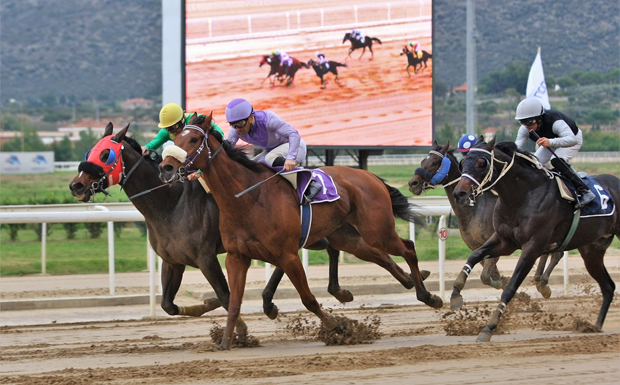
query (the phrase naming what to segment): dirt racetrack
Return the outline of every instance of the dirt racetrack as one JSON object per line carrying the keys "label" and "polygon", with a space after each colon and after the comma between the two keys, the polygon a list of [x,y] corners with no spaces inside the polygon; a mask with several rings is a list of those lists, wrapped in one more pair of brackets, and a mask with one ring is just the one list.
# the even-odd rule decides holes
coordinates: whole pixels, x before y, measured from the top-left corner
{"label": "dirt racetrack", "polygon": [[207,315],[200,318],[161,317],[130,321],[92,322],[2,327],[1,384],[192,384],[219,383],[267,384],[314,383],[347,384],[446,384],[451,383],[470,384],[501,383],[522,384],[618,384],[620,377],[620,309],[617,300],[612,305],[602,333],[591,333],[589,322],[594,322],[601,299],[591,285],[579,284],[581,295],[568,297],[555,296],[548,300],[531,298],[525,294],[518,295],[509,307],[496,334],[490,343],[475,343],[475,337],[497,302],[467,302],[464,308],[456,312],[447,309],[434,310],[422,305],[402,305],[387,300],[379,306],[366,306],[363,298],[356,298],[354,307],[335,307],[333,314],[377,326],[381,338],[369,344],[327,346],[313,337],[316,331],[315,318],[308,312],[282,313],[276,322],[259,313],[252,314],[242,313],[251,335],[259,340],[261,347],[235,348],[228,352],[217,351],[209,335],[225,324],[224,315]]}

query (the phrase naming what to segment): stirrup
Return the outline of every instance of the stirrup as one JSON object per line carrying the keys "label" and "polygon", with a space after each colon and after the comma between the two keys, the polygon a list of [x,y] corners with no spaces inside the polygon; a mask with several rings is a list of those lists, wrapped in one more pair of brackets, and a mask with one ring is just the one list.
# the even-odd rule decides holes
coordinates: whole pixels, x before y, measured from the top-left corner
{"label": "stirrup", "polygon": [[308,187],[304,193],[305,202],[303,203],[310,203],[315,196],[320,192],[323,187],[321,184],[314,180],[311,180],[308,186]]}
{"label": "stirrup", "polygon": [[575,207],[579,209],[586,206],[595,199],[595,195],[592,191],[588,190],[587,193],[583,194],[578,194],[578,202]]}

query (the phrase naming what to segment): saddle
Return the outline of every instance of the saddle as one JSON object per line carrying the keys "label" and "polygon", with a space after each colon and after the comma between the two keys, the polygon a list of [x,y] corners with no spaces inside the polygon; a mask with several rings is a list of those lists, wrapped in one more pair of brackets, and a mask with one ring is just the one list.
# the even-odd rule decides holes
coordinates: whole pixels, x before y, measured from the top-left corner
{"label": "saddle", "polygon": [[[612,215],[615,211],[615,203],[609,193],[593,179],[580,173],[581,177],[588,187],[593,191],[596,198],[586,206],[581,209],[581,218],[599,216],[607,216]],[[574,202],[576,199],[577,193],[573,184],[566,178],[560,174],[554,171],[552,171],[558,186],[560,197],[570,202]]]}

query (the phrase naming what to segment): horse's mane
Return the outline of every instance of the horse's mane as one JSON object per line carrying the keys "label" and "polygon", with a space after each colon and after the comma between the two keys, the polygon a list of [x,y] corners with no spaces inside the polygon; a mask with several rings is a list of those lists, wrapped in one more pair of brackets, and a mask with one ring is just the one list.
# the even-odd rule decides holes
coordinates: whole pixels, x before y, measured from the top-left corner
{"label": "horse's mane", "polygon": [[[248,158],[246,153],[243,150],[233,147],[229,141],[223,139],[221,134],[217,131],[209,128],[209,134],[214,136],[218,141],[223,144],[223,148],[230,159],[240,164],[249,169],[257,172],[263,170],[262,165],[253,161]],[[204,116],[198,116],[192,119],[191,124],[196,125],[201,127],[207,117],[203,115]]]}
{"label": "horse's mane", "polygon": [[512,156],[515,152],[521,154],[530,159],[534,161],[538,161],[535,155],[534,155],[529,152],[524,150],[518,149],[516,143],[509,141],[501,142],[495,144],[495,148],[504,153],[510,156]]}

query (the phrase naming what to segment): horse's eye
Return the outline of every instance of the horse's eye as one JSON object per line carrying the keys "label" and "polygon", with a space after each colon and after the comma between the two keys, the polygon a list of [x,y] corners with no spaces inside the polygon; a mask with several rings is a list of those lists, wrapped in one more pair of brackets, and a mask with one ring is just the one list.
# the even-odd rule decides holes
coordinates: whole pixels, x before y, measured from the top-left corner
{"label": "horse's eye", "polygon": [[485,159],[479,158],[476,163],[476,167],[483,170],[486,169],[487,163]]}
{"label": "horse's eye", "polygon": [[192,139],[191,137],[190,143],[193,144],[197,143],[198,142],[198,138],[194,137]]}
{"label": "horse's eye", "polygon": [[107,162],[110,152],[110,150],[108,149],[104,150],[100,153],[100,160],[105,164]]}

